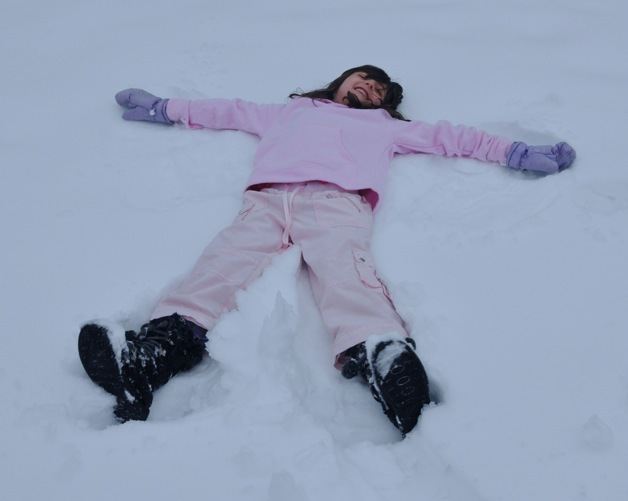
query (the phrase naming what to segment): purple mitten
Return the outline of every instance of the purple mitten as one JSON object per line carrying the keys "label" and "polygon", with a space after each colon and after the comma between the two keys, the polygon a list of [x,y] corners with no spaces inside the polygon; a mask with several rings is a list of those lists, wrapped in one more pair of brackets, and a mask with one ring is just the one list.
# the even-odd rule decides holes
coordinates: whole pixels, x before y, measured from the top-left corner
{"label": "purple mitten", "polygon": [[576,156],[575,150],[566,142],[560,142],[553,146],[549,145],[541,146],[530,146],[522,142],[515,142],[511,146],[507,154],[507,166],[517,170],[526,170],[544,173],[554,173],[567,168],[572,164]]}
{"label": "purple mitten", "polygon": [[124,120],[139,121],[145,121],[172,125],[174,122],[169,119],[166,112],[167,99],[163,99],[153,95],[141,89],[126,89],[117,93],[115,97],[117,103],[127,109],[123,114]]}

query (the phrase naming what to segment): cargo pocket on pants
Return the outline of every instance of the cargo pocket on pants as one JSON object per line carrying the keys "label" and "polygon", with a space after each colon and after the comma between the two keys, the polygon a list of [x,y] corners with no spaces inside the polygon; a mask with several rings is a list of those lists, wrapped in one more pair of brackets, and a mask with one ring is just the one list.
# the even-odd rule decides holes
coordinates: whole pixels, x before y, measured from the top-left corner
{"label": "cargo pocket on pants", "polygon": [[353,249],[354,264],[359,277],[361,281],[366,287],[374,289],[380,289],[383,294],[394,308],[394,305],[390,294],[387,287],[383,281],[376,273],[375,266],[369,253],[365,251],[357,249]]}

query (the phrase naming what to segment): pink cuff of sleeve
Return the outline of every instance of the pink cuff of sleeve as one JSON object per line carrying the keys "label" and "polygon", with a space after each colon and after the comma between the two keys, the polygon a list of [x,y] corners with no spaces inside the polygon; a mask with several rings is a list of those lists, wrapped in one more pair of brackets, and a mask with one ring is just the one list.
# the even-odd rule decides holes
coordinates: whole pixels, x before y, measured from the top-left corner
{"label": "pink cuff of sleeve", "polygon": [[166,113],[168,117],[171,121],[184,124],[187,128],[189,126],[188,119],[188,107],[189,101],[184,99],[178,99],[169,99],[166,106]]}
{"label": "pink cuff of sleeve", "polygon": [[497,160],[501,166],[507,166],[507,155],[514,141],[504,138],[499,138],[499,145],[497,149],[497,156],[498,156]]}

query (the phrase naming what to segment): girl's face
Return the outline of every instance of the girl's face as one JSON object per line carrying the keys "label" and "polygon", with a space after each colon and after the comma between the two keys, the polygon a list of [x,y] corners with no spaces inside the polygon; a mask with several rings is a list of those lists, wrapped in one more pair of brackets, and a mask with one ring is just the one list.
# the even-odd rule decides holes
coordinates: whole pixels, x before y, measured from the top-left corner
{"label": "girl's face", "polygon": [[348,97],[351,93],[364,107],[377,107],[381,106],[387,90],[385,85],[380,83],[375,80],[367,78],[367,73],[363,72],[355,72],[348,76],[340,86],[334,97],[334,102],[346,105],[351,104]]}

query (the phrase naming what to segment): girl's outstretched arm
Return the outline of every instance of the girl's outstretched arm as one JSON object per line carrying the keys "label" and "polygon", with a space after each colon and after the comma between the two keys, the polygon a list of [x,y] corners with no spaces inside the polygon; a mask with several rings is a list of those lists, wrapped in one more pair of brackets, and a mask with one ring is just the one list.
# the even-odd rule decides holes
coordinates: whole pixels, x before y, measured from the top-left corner
{"label": "girl's outstretched arm", "polygon": [[189,100],[181,99],[163,99],[153,95],[141,89],[126,89],[116,94],[116,101],[127,110],[123,114],[124,120],[146,121],[171,125],[177,122],[182,124],[189,128],[201,128],[241,130],[259,136],[270,127],[285,105],[279,104],[262,105],[237,99],[232,100],[224,99]]}
{"label": "girl's outstretched arm", "polygon": [[265,131],[271,126],[285,105],[281,104],[258,104],[238,99],[216,99],[196,100],[170,99],[167,104],[167,114],[171,120],[181,123],[187,127],[193,128],[227,129],[244,131],[261,137]]}
{"label": "girl's outstretched arm", "polygon": [[452,124],[446,121],[440,121],[433,125],[418,121],[407,122],[395,121],[393,134],[395,147],[394,152],[402,154],[411,153],[428,153],[451,157],[452,156],[468,157],[488,162],[495,162],[514,169],[550,173],[569,167],[575,158],[575,151],[566,143],[559,143],[554,146],[531,146],[502,137],[489,134],[473,127]]}

